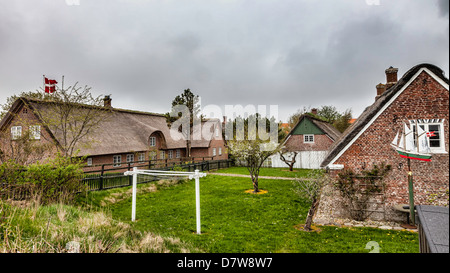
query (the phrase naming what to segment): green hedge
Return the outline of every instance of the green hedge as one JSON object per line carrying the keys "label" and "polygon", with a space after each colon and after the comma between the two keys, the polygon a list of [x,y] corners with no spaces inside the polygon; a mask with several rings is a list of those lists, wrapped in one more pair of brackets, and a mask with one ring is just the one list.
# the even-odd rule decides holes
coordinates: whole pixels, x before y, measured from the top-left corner
{"label": "green hedge", "polygon": [[54,159],[52,159],[45,163],[37,163],[27,166],[22,166],[10,161],[0,165],[0,197],[4,199],[32,199],[39,200],[41,204],[46,204],[58,202],[67,203],[71,203],[76,194],[85,190],[85,188],[81,182],[81,178],[83,174],[82,168],[83,164],[81,160],[74,159],[58,156]]}

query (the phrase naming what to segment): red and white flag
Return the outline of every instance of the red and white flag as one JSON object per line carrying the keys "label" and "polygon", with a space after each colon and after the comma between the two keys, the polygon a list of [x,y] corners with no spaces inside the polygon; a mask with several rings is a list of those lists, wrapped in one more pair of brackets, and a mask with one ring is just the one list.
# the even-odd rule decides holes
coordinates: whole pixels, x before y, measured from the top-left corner
{"label": "red and white flag", "polygon": [[48,78],[44,76],[45,88],[45,92],[48,93],[52,93],[56,91],[56,87],[55,87],[58,82],[57,81],[52,79],[48,79]]}
{"label": "red and white flag", "polygon": [[436,136],[434,133],[434,131],[430,131],[432,132],[428,132],[426,133],[427,137],[431,137]]}

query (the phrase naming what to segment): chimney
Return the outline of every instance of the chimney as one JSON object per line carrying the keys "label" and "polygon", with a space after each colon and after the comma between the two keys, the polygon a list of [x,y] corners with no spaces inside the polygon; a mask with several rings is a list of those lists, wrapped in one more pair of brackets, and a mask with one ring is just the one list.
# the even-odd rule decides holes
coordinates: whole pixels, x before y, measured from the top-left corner
{"label": "chimney", "polygon": [[386,90],[386,85],[381,83],[377,85],[376,84],[377,94],[375,98],[376,101]]}
{"label": "chimney", "polygon": [[104,107],[107,108],[111,108],[112,106],[111,102],[112,100],[110,97],[110,95],[106,95],[103,100],[104,100]]}
{"label": "chimney", "polygon": [[312,114],[317,115],[317,108],[312,108],[311,111]]}
{"label": "chimney", "polygon": [[385,70],[386,76],[386,89],[390,89],[389,88],[397,83],[397,76],[398,68],[393,68],[391,65],[389,68]]}

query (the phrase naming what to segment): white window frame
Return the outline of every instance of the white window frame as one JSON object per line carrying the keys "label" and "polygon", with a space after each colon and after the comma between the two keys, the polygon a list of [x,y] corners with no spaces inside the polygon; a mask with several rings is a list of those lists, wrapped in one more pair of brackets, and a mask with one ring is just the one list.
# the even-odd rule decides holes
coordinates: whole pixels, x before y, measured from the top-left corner
{"label": "white window frame", "polygon": [[155,151],[151,151],[149,157],[150,155],[150,160],[157,160],[157,152]]}
{"label": "white window frame", "polygon": [[88,159],[87,157],[87,166],[92,166],[93,164],[93,160],[90,156]]}
{"label": "white window frame", "polygon": [[160,159],[164,160],[165,158],[165,151],[161,150],[163,151],[160,151]]}
{"label": "white window frame", "polygon": [[41,131],[40,125],[33,125],[29,126],[29,138],[32,139],[36,140],[40,140],[41,133],[40,129]]}
{"label": "white window frame", "polygon": [[149,139],[150,143],[150,147],[155,147],[156,145],[156,137],[150,137],[150,141]]}
{"label": "white window frame", "polygon": [[222,147],[220,147],[218,148],[219,156],[222,155]]}
{"label": "white window frame", "polygon": [[[445,140],[444,123],[444,119],[434,119],[428,120],[424,119],[420,119],[418,120],[417,121],[418,125],[422,127],[422,129],[426,132],[430,132],[429,127],[430,125],[434,125],[439,126],[439,147],[431,147],[430,142],[430,138],[428,137],[426,138],[428,142],[428,146],[430,147],[431,153],[448,153],[445,149]],[[410,121],[411,129],[416,131],[415,126],[416,126],[415,121]],[[435,130],[430,130],[433,131]]]}
{"label": "white window frame", "polygon": [[177,149],[176,152],[176,158],[180,158],[181,157],[181,153],[180,149]]}
{"label": "white window frame", "polygon": [[216,148],[212,148],[212,156],[216,156]]}
{"label": "white window frame", "polygon": [[114,155],[113,158],[113,167],[120,167],[121,165],[121,155]]}
{"label": "white window frame", "polygon": [[[307,134],[303,135],[303,137],[304,143],[314,143],[315,139],[313,134]],[[312,137],[312,141],[311,139]]]}
{"label": "white window frame", "polygon": [[169,159],[173,159],[173,150],[169,150],[168,153],[168,157]]}
{"label": "white window frame", "polygon": [[145,154],[146,153],[142,152],[138,154],[138,161],[141,162],[145,161]]}
{"label": "white window frame", "polygon": [[126,157],[126,161],[127,163],[134,162],[134,154],[127,154]]}
{"label": "white window frame", "polygon": [[218,137],[219,137],[219,129],[217,126],[215,129],[215,136]]}
{"label": "white window frame", "polygon": [[11,129],[11,136],[12,140],[16,140],[20,138],[22,135],[22,126],[12,126]]}

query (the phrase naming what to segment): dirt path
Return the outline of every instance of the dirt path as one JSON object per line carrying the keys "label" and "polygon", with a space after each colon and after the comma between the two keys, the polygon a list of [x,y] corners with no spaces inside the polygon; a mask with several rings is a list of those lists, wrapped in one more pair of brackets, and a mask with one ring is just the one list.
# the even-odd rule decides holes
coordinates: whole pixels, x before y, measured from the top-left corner
{"label": "dirt path", "polygon": [[[213,175],[226,176],[240,177],[251,178],[251,176],[249,175],[236,174],[224,173],[220,173],[208,172],[207,174]],[[280,177],[264,176],[260,176],[257,178],[262,179],[267,179],[284,180],[293,180],[296,178],[290,177]]]}

